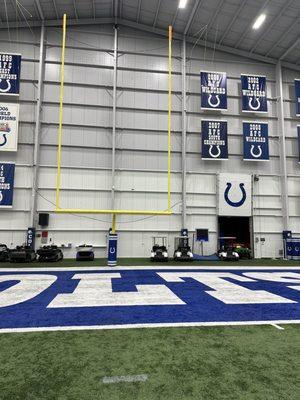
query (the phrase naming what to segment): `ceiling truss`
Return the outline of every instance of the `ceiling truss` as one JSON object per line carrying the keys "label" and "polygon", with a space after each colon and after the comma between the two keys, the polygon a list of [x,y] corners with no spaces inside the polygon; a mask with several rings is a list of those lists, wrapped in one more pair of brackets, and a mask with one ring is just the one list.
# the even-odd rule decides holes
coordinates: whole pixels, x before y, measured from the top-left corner
{"label": "ceiling truss", "polygon": [[[118,23],[125,26],[160,35],[167,35],[167,26],[170,22],[173,27],[178,21],[179,31],[173,28],[174,38],[180,40],[186,37],[186,41],[198,45],[219,50],[262,62],[274,64],[287,58],[294,61],[293,63],[283,62],[287,67],[299,70],[299,56],[300,35],[295,41],[295,32],[300,23],[300,9],[298,0],[287,0],[283,5],[280,10],[267,25],[250,49],[245,49],[242,44],[251,31],[254,17],[246,23],[242,34],[238,34],[238,39],[234,45],[226,45],[228,35],[235,31],[237,23],[240,17],[246,17],[242,14],[245,7],[249,7],[249,0],[241,0],[237,7],[231,11],[231,17],[226,27],[222,27],[220,38],[218,38],[220,17],[222,12],[226,12],[226,0],[220,0],[211,7],[207,0],[188,0],[188,12],[181,13],[178,4],[178,0],[156,0],[156,8],[151,10],[153,17],[152,23],[143,23],[145,16],[149,15],[148,0],[131,0],[130,7],[134,13],[133,18],[128,17],[128,3],[123,0],[111,0],[111,17],[100,17],[96,4],[97,0],[89,0],[90,6],[90,17],[82,18],[79,14],[79,4],[83,0],[63,0],[73,6],[73,18],[68,19],[68,25],[111,24]],[[44,21],[44,26],[61,26],[62,9],[61,0],[49,0],[49,4],[53,6],[53,12],[56,19],[49,19],[49,8],[45,11],[43,0],[32,0],[31,9],[29,8],[33,15],[22,4],[22,0],[6,0],[9,11],[9,22],[0,18],[0,29],[17,28],[29,28],[40,27]],[[295,11],[295,17],[281,36],[276,40],[270,43],[270,48],[262,54],[258,49],[259,45],[266,37],[270,38],[274,29],[287,14],[291,20],[291,11]],[[258,15],[272,6],[272,0],[258,0],[261,2],[254,15]],[[169,1],[170,8],[169,12],[169,23],[162,29],[161,19],[166,9],[165,4]],[[197,35],[201,31],[206,31],[205,37],[211,39],[205,40]],[[208,36],[210,29],[215,31],[215,40]],[[205,11],[205,16],[210,12],[206,22],[203,15],[199,10]],[[281,47],[283,49],[279,57],[276,49]],[[197,22],[197,28],[202,27],[197,33],[193,33]],[[12,10],[15,14],[15,20],[11,20]],[[126,18],[122,17],[125,10],[127,6]],[[291,37],[290,48],[286,45]],[[184,16],[185,24],[182,24],[182,16]],[[297,52],[291,57],[292,51]],[[163,4],[164,8],[161,13]]]}

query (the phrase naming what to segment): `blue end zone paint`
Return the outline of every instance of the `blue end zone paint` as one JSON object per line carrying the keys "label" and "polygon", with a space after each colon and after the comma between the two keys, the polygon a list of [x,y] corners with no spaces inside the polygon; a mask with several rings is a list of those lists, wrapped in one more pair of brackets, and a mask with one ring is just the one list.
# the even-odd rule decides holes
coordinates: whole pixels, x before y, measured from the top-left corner
{"label": "blue end zone paint", "polygon": [[[0,332],[9,329],[44,328],[73,327],[102,327],[116,325],[124,325],[137,326],[145,324],[171,324],[178,325],[188,323],[202,324],[215,322],[227,324],[239,322],[247,322],[300,321],[300,291],[288,288],[288,286],[298,286],[294,283],[279,283],[267,281],[245,282],[235,281],[229,278],[223,278],[251,290],[264,290],[294,301],[296,303],[282,304],[244,304],[233,305],[225,304],[204,292],[212,289],[190,278],[183,278],[184,282],[178,283],[167,282],[156,274],[160,272],[178,272],[178,268],[150,269],[141,270],[132,268],[132,270],[118,268],[114,271],[104,271],[100,268],[81,271],[85,273],[121,273],[121,278],[112,280],[113,292],[125,292],[136,291],[136,285],[151,284],[161,284],[166,286],[182,300],[186,303],[185,305],[161,306],[123,306],[101,307],[63,308],[47,308],[48,304],[60,293],[72,293],[80,282],[71,278],[76,274],[80,273],[79,269],[73,270],[57,271],[49,269],[36,269],[32,272],[23,272],[12,270],[4,272],[0,270],[0,275],[27,274],[47,274],[54,275],[58,278],[49,288],[34,298],[23,303],[0,308]],[[239,269],[219,268],[220,272],[229,272],[235,275],[241,275],[246,272],[250,272],[250,268]],[[267,272],[295,272],[300,273],[300,266],[298,270],[286,268],[269,268]],[[16,284],[16,281],[0,283],[0,292]],[[199,268],[199,272],[218,272],[217,270]],[[251,268],[251,272],[266,272],[266,268],[262,269],[255,269]],[[189,272],[189,267],[182,267],[180,271]],[[194,267],[191,272],[198,272]]]}

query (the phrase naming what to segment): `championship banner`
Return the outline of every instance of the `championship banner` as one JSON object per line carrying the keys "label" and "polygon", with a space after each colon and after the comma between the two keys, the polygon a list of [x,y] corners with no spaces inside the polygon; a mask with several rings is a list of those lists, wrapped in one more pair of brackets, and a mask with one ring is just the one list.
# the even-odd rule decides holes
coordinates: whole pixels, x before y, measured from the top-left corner
{"label": "championship banner", "polygon": [[252,215],[252,186],[251,175],[240,174],[236,174],[220,173],[218,177],[218,216],[246,216],[248,217]]}
{"label": "championship banner", "polygon": [[267,102],[266,81],[266,77],[257,75],[247,75],[241,74],[242,103],[242,111],[245,112],[266,113],[268,110]]}
{"label": "championship banner", "polygon": [[225,72],[203,72],[202,70],[201,74],[201,108],[208,110],[214,109],[219,110],[227,110],[227,76]]}
{"label": "championship banner", "polygon": [[224,160],[228,159],[228,146],[227,125],[227,121],[209,120],[201,120],[202,132],[202,160]]}
{"label": "championship banner", "polygon": [[9,103],[0,103],[0,151],[17,151],[18,139],[18,134],[19,112],[19,104]]}
{"label": "championship banner", "polygon": [[12,95],[19,96],[20,79],[21,59],[21,54],[16,54],[0,53],[0,94],[7,95]]}
{"label": "championship banner", "polygon": [[0,208],[11,208],[13,204],[13,198],[14,180],[15,164],[1,163],[0,164]]}
{"label": "championship banner", "polygon": [[298,148],[299,162],[300,164],[300,125],[297,126],[298,141]]}
{"label": "championship banner", "polygon": [[268,123],[250,122],[243,122],[243,146],[244,160],[249,161],[264,161],[269,160],[269,150],[268,127]]}
{"label": "championship banner", "polygon": [[295,79],[295,91],[296,107],[296,116],[300,116],[300,81],[299,79]]}

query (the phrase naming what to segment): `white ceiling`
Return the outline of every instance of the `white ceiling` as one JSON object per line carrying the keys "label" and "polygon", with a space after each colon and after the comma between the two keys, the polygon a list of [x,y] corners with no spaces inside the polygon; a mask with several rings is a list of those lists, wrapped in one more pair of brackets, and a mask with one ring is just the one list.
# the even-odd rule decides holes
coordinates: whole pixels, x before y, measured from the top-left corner
{"label": "white ceiling", "polygon": [[[60,25],[63,13],[68,13],[68,24],[91,24],[112,23],[116,22],[120,24],[160,34],[166,34],[168,25],[173,25],[175,37],[180,37],[185,34],[188,41],[198,40],[199,44],[207,43],[208,46],[260,60],[274,63],[278,60],[282,60],[285,64],[300,69],[300,0],[187,0],[187,5],[185,9],[178,9],[179,0],[0,0],[0,15],[3,29],[7,28],[7,18],[11,27],[16,25],[26,27],[28,23],[33,26],[41,25],[41,21],[45,20],[46,25]],[[265,12],[267,16],[266,20],[262,27],[255,32],[252,28],[253,21],[261,12]]]}

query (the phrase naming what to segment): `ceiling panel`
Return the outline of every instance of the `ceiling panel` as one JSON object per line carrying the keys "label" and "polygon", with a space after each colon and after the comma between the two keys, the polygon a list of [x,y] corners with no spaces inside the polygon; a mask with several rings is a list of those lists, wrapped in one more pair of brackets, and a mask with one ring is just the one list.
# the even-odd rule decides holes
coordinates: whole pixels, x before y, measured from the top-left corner
{"label": "ceiling panel", "polygon": [[[236,55],[239,50],[250,52],[252,59],[256,55],[263,55],[276,60],[289,49],[300,37],[300,0],[187,0],[187,5],[185,9],[178,9],[179,0],[17,0],[0,0],[0,16],[2,23],[2,29],[6,28],[8,22],[10,26],[26,26],[31,23],[37,25],[41,24],[42,17],[51,24],[56,24],[57,16],[61,18],[64,12],[68,14],[69,24],[73,18],[75,23],[80,23],[80,19],[91,19],[91,24],[94,18],[114,18],[114,12],[113,2],[116,2],[118,11],[119,23],[130,26],[138,22],[138,27],[143,30],[149,29],[155,32],[159,33],[155,28],[166,32],[170,23],[174,22],[173,30],[179,35],[183,35],[194,9],[195,13],[191,21],[188,37],[198,36],[200,31],[202,39],[207,40],[213,46],[221,40],[221,45],[229,46]],[[252,25],[259,12],[265,12],[267,16],[266,23],[257,31],[253,31]],[[287,55],[286,60],[294,64],[299,63],[300,43]],[[57,21],[58,26],[61,21]],[[39,11],[39,5],[42,15]],[[206,24],[207,28],[203,29]]]}

